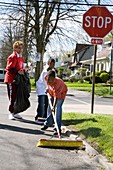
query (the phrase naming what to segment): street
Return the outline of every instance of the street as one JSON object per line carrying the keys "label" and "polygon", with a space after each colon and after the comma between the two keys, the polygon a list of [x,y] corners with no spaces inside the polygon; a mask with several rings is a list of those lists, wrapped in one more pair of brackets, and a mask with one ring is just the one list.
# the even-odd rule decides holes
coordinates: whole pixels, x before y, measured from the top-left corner
{"label": "street", "polygon": [[[8,117],[8,99],[6,91],[6,87],[7,86],[2,83],[0,83],[0,170],[46,170],[50,169],[51,170],[100,170],[103,166],[99,164],[98,160],[94,157],[90,157],[85,151],[81,150],[77,151],[77,150],[62,149],[40,148],[35,146],[40,138],[50,138],[52,135],[52,128],[50,128],[46,131],[41,131],[40,129],[40,125],[35,124],[34,120],[36,108],[37,106],[37,98],[35,92],[32,92],[30,97],[31,107],[27,110],[21,114],[24,118],[23,121],[15,120],[9,120]],[[69,94],[69,96],[67,95],[65,103],[63,110],[67,112],[66,107],[68,108],[68,111],[72,111],[73,108],[76,112],[76,108],[80,107],[79,110],[80,112],[81,110],[80,104],[82,107],[82,105],[89,106],[88,102],[88,98],[86,101],[86,97],[80,99],[80,96],[76,98]],[[83,102],[79,102],[79,100],[81,101]]]}
{"label": "street", "polygon": [[[91,97],[92,99],[91,93],[86,92],[82,91],[72,90],[69,89],[64,105],[63,110],[65,112],[76,112],[87,113],[91,113]],[[94,99],[94,112],[92,113],[97,114],[113,114],[113,98],[104,98],[95,96]]]}

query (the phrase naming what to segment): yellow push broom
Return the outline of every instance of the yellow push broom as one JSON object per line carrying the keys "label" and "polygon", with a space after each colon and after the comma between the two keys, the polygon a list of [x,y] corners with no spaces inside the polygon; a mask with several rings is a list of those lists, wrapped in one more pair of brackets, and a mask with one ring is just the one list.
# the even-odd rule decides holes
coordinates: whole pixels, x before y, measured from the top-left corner
{"label": "yellow push broom", "polygon": [[[72,140],[66,139],[62,138],[64,139],[40,139],[37,144],[38,147],[48,147],[52,148],[50,147],[55,148],[75,148],[82,147],[83,145],[83,141],[79,139],[80,140],[75,139],[77,140]],[[52,114],[54,121],[56,129],[57,129],[58,137],[61,138],[60,131],[58,127],[58,126],[56,119],[55,114],[52,110]],[[52,109],[52,104],[49,96],[48,97],[50,106]]]}

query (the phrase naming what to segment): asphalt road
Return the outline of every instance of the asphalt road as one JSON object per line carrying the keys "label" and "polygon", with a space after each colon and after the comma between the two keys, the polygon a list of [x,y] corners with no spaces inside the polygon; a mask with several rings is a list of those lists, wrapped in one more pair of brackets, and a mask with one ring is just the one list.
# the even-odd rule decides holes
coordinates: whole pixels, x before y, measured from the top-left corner
{"label": "asphalt road", "polygon": [[[35,112],[37,105],[37,98],[35,93],[31,93],[30,101],[31,103],[31,107],[27,110],[20,115],[22,115],[24,119],[23,121],[15,120],[9,120],[8,117],[8,100],[6,92],[6,85],[5,85],[1,83],[0,86],[0,170],[99,170],[103,167],[102,166],[98,161],[95,156],[90,157],[86,152],[87,151],[80,150],[78,151],[76,150],[59,149],[41,148],[35,146],[40,138],[50,138],[52,135],[52,128],[50,128],[46,131],[44,132],[40,130],[40,125],[35,124],[34,121]],[[76,109],[78,101],[67,98],[71,96],[70,95],[65,98],[67,99],[66,100],[65,104],[66,105],[70,106],[76,102],[75,107],[75,111]],[[64,107],[64,112],[65,110],[65,106]]]}
{"label": "asphalt road", "polygon": [[[91,113],[91,106],[92,94],[87,92],[80,91],[74,90],[69,90],[63,107],[63,111],[66,112],[76,112],[87,113]],[[113,114],[113,98],[106,98],[94,96],[94,108],[93,113],[96,114]]]}

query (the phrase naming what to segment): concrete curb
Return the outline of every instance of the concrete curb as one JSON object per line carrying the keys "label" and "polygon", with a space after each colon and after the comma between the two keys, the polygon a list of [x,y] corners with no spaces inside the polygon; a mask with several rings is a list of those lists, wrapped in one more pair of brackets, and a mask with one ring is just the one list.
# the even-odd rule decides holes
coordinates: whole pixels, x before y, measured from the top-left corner
{"label": "concrete curb", "polygon": [[105,169],[106,170],[113,170],[113,163],[111,163],[107,160],[108,159],[98,153],[96,150],[85,141],[78,137],[77,135],[73,134],[71,130],[64,126],[62,126],[63,132],[66,133],[69,138],[73,140],[78,139],[82,140],[84,145],[85,145],[85,150],[87,154],[91,157],[94,157],[96,161],[102,165]]}

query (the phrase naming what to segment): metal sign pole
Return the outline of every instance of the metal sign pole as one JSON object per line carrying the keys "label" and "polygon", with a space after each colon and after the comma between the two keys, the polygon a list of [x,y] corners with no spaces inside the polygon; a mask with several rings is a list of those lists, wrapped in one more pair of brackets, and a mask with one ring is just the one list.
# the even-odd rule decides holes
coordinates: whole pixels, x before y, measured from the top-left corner
{"label": "metal sign pole", "polygon": [[112,67],[113,55],[113,42],[112,40],[111,49],[111,59],[110,72],[110,96],[112,93]]}
{"label": "metal sign pole", "polygon": [[98,5],[100,5],[100,0],[98,0]]}
{"label": "metal sign pole", "polygon": [[97,46],[95,43],[94,48],[94,58],[93,71],[92,85],[92,95],[91,108],[91,112],[93,115],[94,103],[94,96],[95,82],[95,72],[96,60]]}

